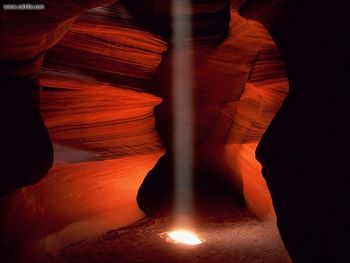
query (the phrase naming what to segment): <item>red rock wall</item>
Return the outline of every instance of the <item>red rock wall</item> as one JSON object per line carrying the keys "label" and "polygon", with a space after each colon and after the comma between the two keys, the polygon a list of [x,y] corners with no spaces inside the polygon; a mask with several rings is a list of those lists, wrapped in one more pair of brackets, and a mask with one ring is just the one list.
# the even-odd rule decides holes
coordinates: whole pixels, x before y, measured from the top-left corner
{"label": "red rock wall", "polygon": [[[54,144],[55,164],[48,176],[35,185],[23,188],[3,200],[4,214],[2,225],[10,241],[17,242],[22,249],[22,256],[31,253],[32,247],[54,253],[64,246],[85,237],[133,222],[143,216],[136,203],[136,193],[145,175],[155,164],[164,151],[161,139],[166,146],[171,147],[171,116],[169,117],[171,61],[172,51],[164,53],[168,46],[160,37],[147,32],[137,25],[132,12],[116,4],[111,7],[102,7],[91,10],[76,19],[64,20],[84,10],[74,5],[60,17],[57,7],[52,7],[53,12],[38,18],[40,23],[28,23],[28,28],[35,33],[32,41],[22,53],[16,45],[10,45],[10,38],[3,41],[7,55],[1,59],[15,61],[19,68],[11,71],[16,75],[31,76],[39,69],[42,52],[53,45],[68,29],[71,24],[75,22],[63,39],[47,52],[44,65],[40,72],[40,79],[42,87],[42,113]],[[194,77],[196,156],[200,167],[211,170],[234,186],[242,187],[248,207],[258,216],[265,219],[275,218],[270,196],[260,172],[260,167],[254,156],[256,146],[287,92],[288,86],[282,61],[268,33],[260,24],[243,19],[233,11],[228,35],[222,43],[218,44],[225,34],[214,32],[211,37],[196,35]],[[160,130],[161,140],[156,132],[153,110],[160,103],[157,119],[161,122]],[[23,30],[18,19],[8,15],[7,20],[19,22],[13,26]],[[26,223],[20,226],[11,218],[26,219]],[[37,65],[27,69],[27,62]],[[51,24],[44,19],[53,19]],[[11,33],[16,37],[18,33]]]}

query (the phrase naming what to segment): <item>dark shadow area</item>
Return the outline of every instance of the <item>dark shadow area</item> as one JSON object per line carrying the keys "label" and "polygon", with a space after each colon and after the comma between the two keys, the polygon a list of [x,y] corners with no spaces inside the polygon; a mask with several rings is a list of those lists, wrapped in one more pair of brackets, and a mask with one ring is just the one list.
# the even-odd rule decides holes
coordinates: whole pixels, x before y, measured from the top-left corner
{"label": "dark shadow area", "polygon": [[0,192],[0,196],[7,194],[14,190],[37,182],[46,175],[52,165],[53,159],[53,153],[51,141],[40,112],[40,88],[38,79],[16,78],[8,76],[1,76],[0,81],[2,86],[1,109],[1,131],[0,135],[2,139],[2,159]]}
{"label": "dark shadow area", "polygon": [[[174,197],[176,189],[174,187],[173,156],[170,152],[161,157],[156,166],[148,173],[139,190],[137,200],[140,208],[150,217],[157,217],[174,214]],[[234,189],[231,184],[229,184],[217,175],[207,172],[202,169],[195,169],[193,183],[193,205],[194,209],[193,213],[203,210],[203,207],[207,209],[211,207],[218,207],[222,206],[223,202],[227,205],[226,208],[228,211],[230,206],[232,206],[233,211],[238,204],[242,207],[244,207],[244,201],[243,196]]]}
{"label": "dark shadow area", "polygon": [[348,106],[350,98],[345,87],[349,87],[348,76],[350,68],[349,45],[349,17],[345,3],[338,1],[326,3],[315,1],[285,1],[279,10],[279,19],[273,20],[276,11],[271,12],[271,7],[276,7],[282,1],[246,1],[240,11],[242,16],[260,21],[268,27],[284,58],[290,85],[290,93],[262,139],[257,150],[257,157],[263,166],[263,173],[269,186],[273,199],[278,219],[278,226],[285,244],[294,262],[343,262],[348,257],[345,245],[349,235],[349,206],[346,200],[347,187],[345,183],[347,179],[349,139],[348,126]]}

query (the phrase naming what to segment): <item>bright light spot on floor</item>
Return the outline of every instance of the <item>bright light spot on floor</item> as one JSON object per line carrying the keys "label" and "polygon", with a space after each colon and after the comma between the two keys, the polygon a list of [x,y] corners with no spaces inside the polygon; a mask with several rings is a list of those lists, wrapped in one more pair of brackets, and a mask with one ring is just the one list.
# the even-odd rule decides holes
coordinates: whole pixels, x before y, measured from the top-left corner
{"label": "bright light spot on floor", "polygon": [[176,243],[180,243],[190,245],[198,245],[204,242],[198,238],[194,233],[186,230],[176,230],[174,231],[167,232],[168,237],[174,242]]}

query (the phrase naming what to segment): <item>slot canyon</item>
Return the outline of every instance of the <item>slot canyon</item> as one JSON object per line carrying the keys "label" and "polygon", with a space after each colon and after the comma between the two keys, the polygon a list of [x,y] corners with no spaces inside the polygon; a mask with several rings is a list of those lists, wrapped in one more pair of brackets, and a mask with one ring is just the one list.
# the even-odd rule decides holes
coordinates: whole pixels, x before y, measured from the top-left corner
{"label": "slot canyon", "polygon": [[[350,53],[348,11],[342,1],[258,0],[77,0],[30,1],[28,5],[42,4],[43,9],[10,9],[9,5],[18,7],[24,1],[4,1],[1,12],[1,91],[0,104],[2,152],[0,178],[0,261],[25,263],[66,262],[171,263],[262,262],[266,263],[311,262],[347,262],[349,257],[346,246],[349,235],[348,172],[349,129],[348,120]],[[172,241],[164,234],[178,227],[177,217],[190,218],[192,230],[199,236],[194,247]],[[190,165],[191,177],[187,186],[176,184],[179,160]],[[192,208],[189,214],[177,215],[175,195],[180,192],[181,205]],[[189,83],[188,91],[176,89],[184,83]],[[185,188],[191,191],[188,196],[183,194]],[[176,139],[184,141],[179,148]]]}

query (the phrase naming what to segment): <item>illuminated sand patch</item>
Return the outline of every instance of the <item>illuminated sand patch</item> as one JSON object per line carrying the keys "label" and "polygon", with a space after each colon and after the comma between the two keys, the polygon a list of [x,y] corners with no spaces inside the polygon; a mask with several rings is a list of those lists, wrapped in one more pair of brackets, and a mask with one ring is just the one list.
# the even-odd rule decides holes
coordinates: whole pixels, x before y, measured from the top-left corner
{"label": "illuminated sand patch", "polygon": [[166,239],[166,241],[173,243],[179,244],[183,244],[192,246],[202,244],[204,241],[199,238],[196,234],[190,231],[183,229],[179,229],[177,230],[171,231],[163,233],[161,235],[162,238]]}

